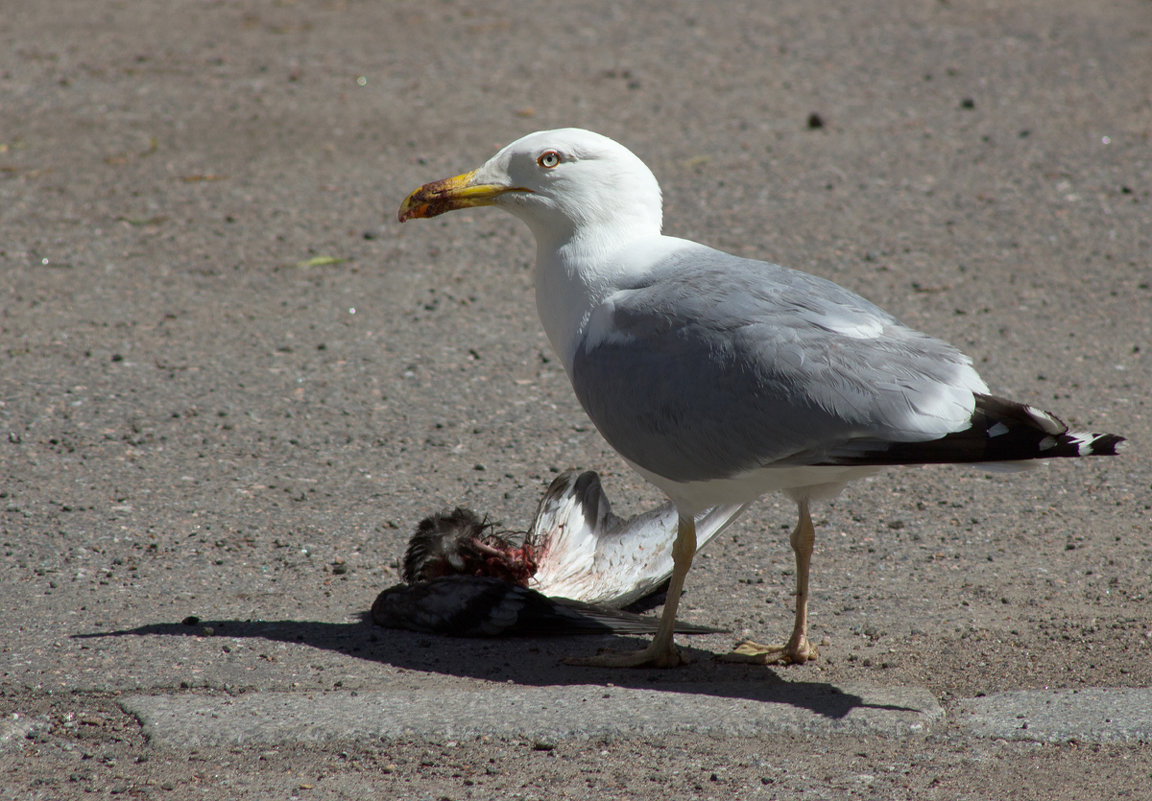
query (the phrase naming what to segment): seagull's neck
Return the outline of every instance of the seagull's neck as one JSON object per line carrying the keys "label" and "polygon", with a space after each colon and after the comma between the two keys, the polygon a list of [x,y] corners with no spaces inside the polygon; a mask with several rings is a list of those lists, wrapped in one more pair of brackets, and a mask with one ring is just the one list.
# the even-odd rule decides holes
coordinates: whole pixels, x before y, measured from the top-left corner
{"label": "seagull's neck", "polygon": [[537,255],[535,278],[537,310],[552,347],[567,369],[571,369],[575,349],[585,330],[591,312],[612,293],[643,272],[647,265],[632,255],[637,249],[665,239],[657,231],[639,235],[603,226],[590,230],[578,230],[564,240],[547,239],[537,235]]}

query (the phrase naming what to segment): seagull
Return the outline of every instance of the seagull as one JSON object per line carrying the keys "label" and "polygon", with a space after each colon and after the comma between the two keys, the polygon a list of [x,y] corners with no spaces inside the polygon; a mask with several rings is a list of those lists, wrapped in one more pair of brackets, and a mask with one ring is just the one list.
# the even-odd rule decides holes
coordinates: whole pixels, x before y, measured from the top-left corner
{"label": "seagull", "polygon": [[[656,620],[621,609],[659,593],[673,571],[671,548],[677,529],[677,514],[671,502],[625,520],[615,515],[596,471],[568,471],[556,476],[542,497],[530,528],[520,543],[472,510],[461,507],[429,515],[418,524],[401,562],[404,582],[381,592],[372,608],[372,619],[382,626],[463,637],[527,636],[594,633],[638,634],[656,632]],[[743,511],[742,505],[710,509],[697,517],[698,549],[703,547]],[[678,633],[718,633],[717,629],[676,622]]]}
{"label": "seagull", "polygon": [[506,146],[475,171],[423,185],[405,198],[397,214],[400,222],[469,207],[497,206],[525,221],[536,240],[535,293],[539,318],[582,406],[608,443],[642,476],[664,492],[677,510],[677,532],[672,551],[674,566],[659,629],[649,646],[639,651],[602,653],[569,662],[606,667],[673,666],[683,662],[674,642],[673,626],[683,584],[696,550],[696,515],[712,506],[747,505],[768,492],[780,491],[797,503],[797,522],[790,539],[797,567],[793,633],[782,647],[744,643],[733,658],[769,664],[802,664],[818,656],[807,635],[810,564],[815,535],[809,509],[811,502],[834,497],[850,482],[891,466],[954,463],[1004,465],[1040,459],[1117,454],[1122,436],[1072,431],[1052,413],[992,395],[968,358],[951,345],[910,328],[865,299],[825,279],[663,234],[660,184],[642,160],[624,146],[590,130],[567,128],[532,133]]}

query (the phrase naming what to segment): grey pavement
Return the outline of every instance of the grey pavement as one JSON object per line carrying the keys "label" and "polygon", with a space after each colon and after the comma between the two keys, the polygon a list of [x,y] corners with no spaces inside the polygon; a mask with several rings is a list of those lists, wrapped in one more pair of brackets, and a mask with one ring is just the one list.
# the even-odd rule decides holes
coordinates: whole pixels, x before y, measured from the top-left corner
{"label": "grey pavement", "polygon": [[958,712],[960,725],[977,736],[1046,742],[1073,741],[1093,743],[1115,743],[1152,742],[1152,690],[1128,688],[1090,688],[1004,692],[960,701]]}
{"label": "grey pavement", "polygon": [[[167,748],[318,743],[340,744],[369,740],[423,739],[438,742],[494,737],[549,743],[568,738],[615,738],[663,736],[688,733],[713,737],[748,737],[765,734],[844,735],[898,737],[939,732],[946,720],[943,709],[927,689],[915,687],[794,687],[784,683],[768,683],[749,699],[747,686],[713,686],[705,696],[698,687],[666,685],[660,691],[597,685],[527,688],[496,684],[473,689],[435,692],[383,691],[309,693],[253,693],[237,696],[127,696],[121,705],[139,719],[150,744]],[[1046,742],[1152,743],[1152,689],[1088,688],[1081,690],[1003,692],[959,702],[955,724],[970,736]]]}
{"label": "grey pavement", "polygon": [[669,686],[659,691],[599,685],[535,688],[498,685],[420,695],[401,691],[301,694],[287,693],[254,693],[231,698],[188,696],[130,696],[123,701],[124,709],[139,717],[150,743],[170,747],[362,741],[368,739],[425,739],[435,742],[470,740],[482,737],[524,738],[546,743],[568,738],[652,737],[688,733],[713,737],[749,737],[769,731],[777,733],[899,736],[927,733],[943,720],[943,710],[929,692],[921,688],[792,688],[785,684],[770,683],[754,692],[757,697],[741,697],[749,688],[719,685],[708,688],[711,694],[703,696],[698,688]]}

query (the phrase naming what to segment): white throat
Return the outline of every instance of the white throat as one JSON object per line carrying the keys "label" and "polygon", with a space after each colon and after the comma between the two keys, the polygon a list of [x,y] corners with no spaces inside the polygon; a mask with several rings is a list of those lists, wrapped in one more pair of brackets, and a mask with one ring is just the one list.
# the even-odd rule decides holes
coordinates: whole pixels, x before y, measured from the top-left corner
{"label": "white throat", "polygon": [[553,349],[570,375],[576,349],[589,333],[589,323],[607,312],[613,294],[640,279],[660,257],[689,243],[677,238],[650,233],[622,241],[611,237],[577,238],[559,247],[547,247],[538,242],[535,281],[537,311]]}

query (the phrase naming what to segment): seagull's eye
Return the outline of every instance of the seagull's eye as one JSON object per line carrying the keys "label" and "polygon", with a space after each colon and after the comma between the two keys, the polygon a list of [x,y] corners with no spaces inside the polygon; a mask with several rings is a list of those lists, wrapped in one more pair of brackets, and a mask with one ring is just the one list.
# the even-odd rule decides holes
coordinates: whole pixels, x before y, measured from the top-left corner
{"label": "seagull's eye", "polygon": [[562,161],[560,154],[553,150],[548,150],[541,154],[537,160],[538,165],[545,168],[554,168]]}

